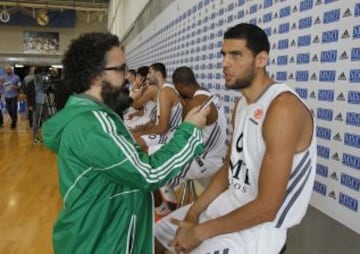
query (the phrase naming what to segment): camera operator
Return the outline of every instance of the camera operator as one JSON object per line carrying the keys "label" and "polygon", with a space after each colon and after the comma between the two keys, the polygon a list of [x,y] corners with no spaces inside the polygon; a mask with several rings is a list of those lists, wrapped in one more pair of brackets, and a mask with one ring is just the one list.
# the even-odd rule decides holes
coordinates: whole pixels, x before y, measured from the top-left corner
{"label": "camera operator", "polygon": [[43,67],[36,67],[34,72],[36,77],[28,83],[27,92],[27,98],[28,106],[29,110],[32,110],[33,114],[33,122],[32,126],[33,136],[33,141],[35,145],[41,142],[39,132],[42,122],[47,119],[49,115],[49,111],[48,106],[46,102],[47,98],[46,92],[47,86],[45,83],[47,75],[47,68]]}

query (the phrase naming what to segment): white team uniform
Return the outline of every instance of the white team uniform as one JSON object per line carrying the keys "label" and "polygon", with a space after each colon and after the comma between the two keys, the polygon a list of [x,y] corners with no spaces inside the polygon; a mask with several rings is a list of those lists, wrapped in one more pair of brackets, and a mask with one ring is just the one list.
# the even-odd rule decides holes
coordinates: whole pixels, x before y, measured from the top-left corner
{"label": "white team uniform", "polygon": [[[302,100],[294,91],[284,84],[273,84],[253,103],[248,105],[244,97],[240,99],[236,112],[233,138],[231,146],[231,160],[229,170],[229,187],[212,202],[200,216],[200,222],[205,221],[225,215],[238,208],[243,206],[256,198],[258,194],[258,182],[261,165],[265,150],[265,146],[262,133],[262,127],[268,109],[273,99],[283,92],[290,92]],[[313,134],[310,146],[303,151],[294,155],[291,171],[284,200],[273,221],[265,223],[237,232],[217,236],[204,241],[190,253],[203,254],[219,252],[219,253],[236,254],[240,253],[253,254],[278,254],[286,240],[286,232],[288,228],[300,223],[306,212],[312,191],[313,184],[315,176],[316,152],[315,124],[313,124]],[[156,224],[155,233],[158,240],[165,246],[173,239],[177,228],[168,221],[171,217],[183,219],[190,206],[185,206],[164,218]]]}
{"label": "white team uniform", "polygon": [[[221,103],[219,97],[215,96],[213,103],[216,107],[218,113],[218,117],[216,121],[212,124],[207,126],[203,129],[203,140],[205,147],[204,152],[200,156],[196,157],[190,165],[171,180],[168,184],[173,188],[178,185],[186,179],[199,179],[203,185],[207,185],[210,177],[223,165],[227,149],[226,142],[226,131],[227,123],[224,108]],[[194,97],[200,95],[211,96],[211,92],[204,90],[198,90],[194,93]]]}
{"label": "white team uniform", "polygon": [[[157,109],[157,103],[151,100],[144,104],[144,112],[143,116],[137,116],[129,120],[127,118],[129,114],[126,114],[124,117],[124,125],[129,128],[132,129],[138,126],[143,125],[151,121],[156,121]],[[136,112],[134,111],[133,111],[129,113]]]}
{"label": "white team uniform", "polygon": [[[177,126],[182,122],[182,105],[180,102],[173,106],[171,110],[171,114],[169,122],[169,129],[166,134],[156,135],[142,135],[141,137],[145,142],[149,149],[149,153],[155,152],[151,150],[152,146],[156,147],[160,147],[158,145],[166,144],[168,141],[173,135]],[[157,105],[157,110],[156,123],[157,125],[160,117],[160,105],[159,98],[158,96]],[[177,93],[178,93],[173,84],[165,83],[162,87],[161,89],[168,87],[172,89]]]}

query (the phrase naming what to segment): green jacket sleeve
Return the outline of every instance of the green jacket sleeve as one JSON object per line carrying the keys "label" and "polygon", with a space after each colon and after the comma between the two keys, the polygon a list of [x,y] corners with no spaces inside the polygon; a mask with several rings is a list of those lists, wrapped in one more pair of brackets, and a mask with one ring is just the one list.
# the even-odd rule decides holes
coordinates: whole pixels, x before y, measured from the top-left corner
{"label": "green jacket sleeve", "polygon": [[190,162],[203,151],[202,135],[201,130],[189,123],[184,123],[179,126],[171,140],[154,154],[148,155],[142,151],[119,120],[110,115],[95,111],[93,119],[79,119],[72,122],[68,132],[69,148],[73,150],[77,149],[80,161],[111,181],[121,185],[151,191],[163,186],[173,177],[177,174]]}

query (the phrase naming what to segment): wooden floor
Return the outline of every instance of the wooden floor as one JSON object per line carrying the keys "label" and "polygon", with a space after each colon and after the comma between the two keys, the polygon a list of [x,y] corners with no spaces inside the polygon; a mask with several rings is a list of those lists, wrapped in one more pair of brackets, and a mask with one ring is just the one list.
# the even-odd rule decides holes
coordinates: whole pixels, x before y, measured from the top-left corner
{"label": "wooden floor", "polygon": [[32,143],[32,137],[28,122],[24,116],[20,116],[18,126],[16,130],[11,131],[8,116],[5,116],[5,123],[3,128],[0,128],[0,254],[49,254],[53,253],[51,240],[52,228],[61,204],[58,188],[58,180],[55,156],[41,144],[36,145]]}

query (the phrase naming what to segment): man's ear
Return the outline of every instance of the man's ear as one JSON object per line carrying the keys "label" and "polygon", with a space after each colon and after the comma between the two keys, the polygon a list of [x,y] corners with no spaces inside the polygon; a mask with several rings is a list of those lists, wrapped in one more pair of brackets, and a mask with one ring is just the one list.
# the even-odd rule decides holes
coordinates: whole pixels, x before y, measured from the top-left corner
{"label": "man's ear", "polygon": [[91,86],[102,86],[103,77],[104,75],[102,74],[100,74],[96,76],[92,79]]}
{"label": "man's ear", "polygon": [[255,63],[256,67],[260,68],[264,68],[267,64],[269,55],[268,54],[266,51],[263,51],[259,52],[256,56],[256,58]]}

